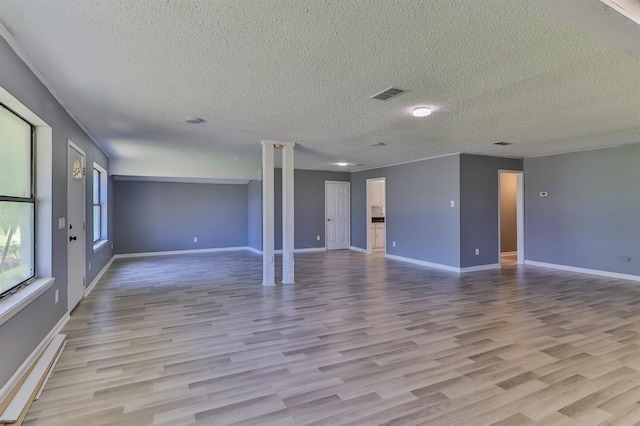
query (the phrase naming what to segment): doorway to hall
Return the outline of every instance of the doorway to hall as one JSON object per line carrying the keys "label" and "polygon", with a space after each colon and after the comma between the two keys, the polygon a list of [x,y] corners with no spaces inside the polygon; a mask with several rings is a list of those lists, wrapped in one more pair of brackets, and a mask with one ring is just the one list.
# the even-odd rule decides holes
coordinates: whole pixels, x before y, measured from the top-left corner
{"label": "doorway to hall", "polygon": [[366,218],[367,240],[367,252],[386,252],[386,178],[374,178],[366,180],[367,198],[367,213]]}
{"label": "doorway to hall", "polygon": [[499,244],[500,262],[501,266],[513,266],[520,263],[524,263],[524,223],[523,200],[523,172],[505,171],[499,171]]}

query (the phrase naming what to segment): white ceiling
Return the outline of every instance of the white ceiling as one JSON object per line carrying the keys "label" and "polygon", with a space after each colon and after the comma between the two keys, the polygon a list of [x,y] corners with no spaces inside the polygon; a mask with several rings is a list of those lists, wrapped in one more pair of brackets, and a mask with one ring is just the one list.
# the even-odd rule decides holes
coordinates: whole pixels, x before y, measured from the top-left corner
{"label": "white ceiling", "polygon": [[[626,18],[610,12],[596,0],[564,1],[565,11],[554,11],[552,0],[332,0],[196,0],[174,1],[142,0],[1,0],[0,20],[23,55],[65,107],[112,158],[112,162],[143,161],[161,164],[196,162],[209,169],[238,167],[255,172],[260,166],[260,140],[296,141],[296,168],[338,170],[331,162],[346,161],[362,164],[349,170],[369,168],[457,152],[526,157],[640,142],[640,59],[605,37],[611,26],[625,24]],[[387,102],[368,98],[391,85],[410,91]],[[419,104],[431,105],[435,113],[424,119],[412,118],[407,111]],[[201,116],[207,123],[190,125],[182,121],[185,116]],[[637,26],[626,26],[627,34],[637,44],[640,34]],[[596,32],[589,29],[588,16],[601,23]],[[498,147],[491,144],[497,141],[513,142],[512,146]],[[370,147],[373,142],[385,142],[383,147]],[[579,9],[566,10],[570,2]]]}

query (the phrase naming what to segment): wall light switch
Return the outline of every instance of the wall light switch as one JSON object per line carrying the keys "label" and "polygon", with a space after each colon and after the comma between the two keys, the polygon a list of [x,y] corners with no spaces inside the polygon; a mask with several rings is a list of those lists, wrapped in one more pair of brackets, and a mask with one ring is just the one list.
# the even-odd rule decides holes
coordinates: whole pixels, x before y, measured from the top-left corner
{"label": "wall light switch", "polygon": [[396,241],[393,241],[392,244],[393,247],[396,247]]}
{"label": "wall light switch", "polygon": [[320,239],[320,235],[317,235],[317,241],[320,241],[321,237]]}
{"label": "wall light switch", "polygon": [[476,256],[480,254],[480,249],[478,248],[475,249],[475,254]]}
{"label": "wall light switch", "polygon": [[453,207],[455,207],[455,201],[453,200],[450,201],[450,206]]}
{"label": "wall light switch", "polygon": [[91,271],[91,262],[88,262],[88,270]]}
{"label": "wall light switch", "polygon": [[56,305],[59,301],[59,291],[57,288],[54,293],[54,303],[56,303]]}
{"label": "wall light switch", "polygon": [[58,229],[61,230],[65,229],[66,227],[66,218],[64,217],[60,217],[58,220]]}
{"label": "wall light switch", "polygon": [[194,237],[193,240],[194,243],[197,243],[198,242],[198,238],[196,237]]}

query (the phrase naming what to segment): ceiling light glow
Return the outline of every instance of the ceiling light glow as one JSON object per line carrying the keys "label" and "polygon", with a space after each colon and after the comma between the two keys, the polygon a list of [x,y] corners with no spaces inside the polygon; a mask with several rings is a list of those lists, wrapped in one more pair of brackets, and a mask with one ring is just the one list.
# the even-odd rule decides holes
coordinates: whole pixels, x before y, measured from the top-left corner
{"label": "ceiling light glow", "polygon": [[418,107],[417,107],[412,110],[412,115],[415,117],[424,117],[429,116],[432,112],[430,108],[422,106]]}
{"label": "ceiling light glow", "polygon": [[345,167],[350,165],[350,163],[346,162],[339,162],[334,164],[336,164],[336,165],[341,167]]}

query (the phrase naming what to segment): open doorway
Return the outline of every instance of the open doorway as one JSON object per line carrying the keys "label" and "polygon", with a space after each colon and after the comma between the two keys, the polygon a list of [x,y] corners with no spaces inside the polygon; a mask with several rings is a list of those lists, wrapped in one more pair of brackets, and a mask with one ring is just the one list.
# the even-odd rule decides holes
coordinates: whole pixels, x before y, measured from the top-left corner
{"label": "open doorway", "polygon": [[499,246],[500,262],[501,266],[511,266],[524,263],[524,241],[523,180],[523,172],[517,171],[499,171],[499,236],[498,240]]}
{"label": "open doorway", "polygon": [[367,199],[367,213],[366,218],[367,240],[367,253],[378,252],[386,252],[386,183],[385,178],[373,178],[366,181]]}

